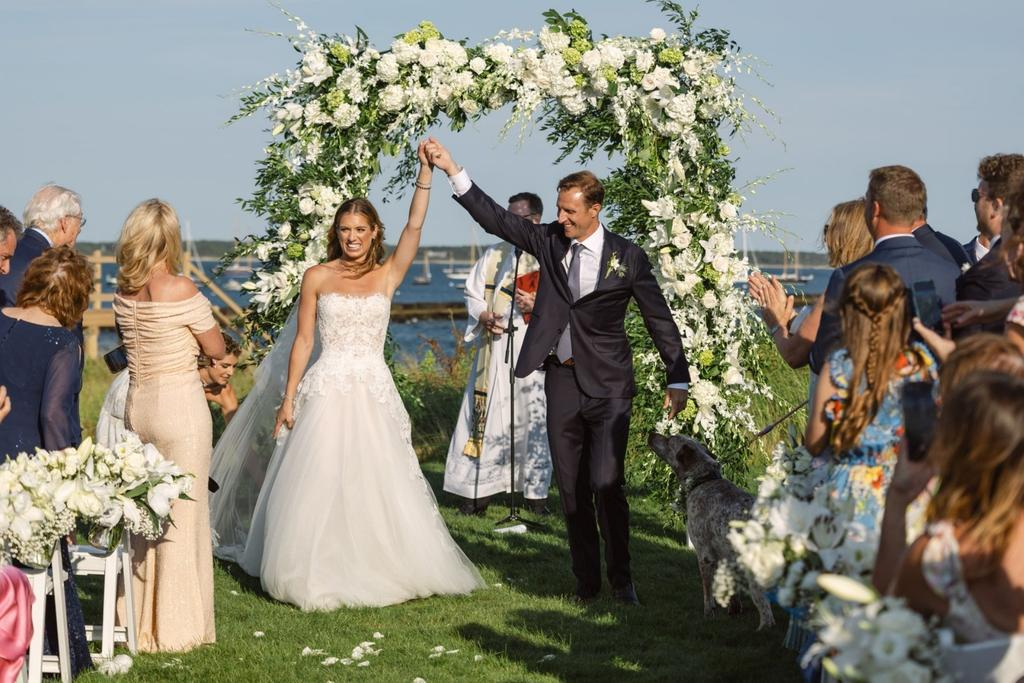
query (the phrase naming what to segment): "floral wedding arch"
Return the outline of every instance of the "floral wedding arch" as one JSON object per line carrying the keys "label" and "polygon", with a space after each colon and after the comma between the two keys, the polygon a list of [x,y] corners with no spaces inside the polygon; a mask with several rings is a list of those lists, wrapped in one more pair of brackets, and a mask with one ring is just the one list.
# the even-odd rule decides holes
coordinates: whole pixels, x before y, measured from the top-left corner
{"label": "floral wedding arch", "polygon": [[255,193],[242,206],[270,222],[266,235],[247,237],[225,260],[253,253],[261,263],[245,286],[252,294],[245,325],[253,338],[278,331],[295,301],[305,269],[326,259],[326,235],[336,208],[344,198],[364,195],[381,169],[382,154],[400,158],[386,191],[409,187],[416,162],[413,142],[431,126],[447,119],[452,131],[510,104],[512,112],[504,130],[533,121],[565,157],[575,155],[584,164],[600,151],[619,157],[622,164],[605,178],[607,225],[647,249],[684,339],[693,378],[688,407],[673,424],[665,424],[659,413],[664,368],[636,315],[630,322],[638,384],[649,400],[638,400],[634,422],[672,431],[687,429],[722,452],[739,454],[754,425],[749,407],[752,395],[767,392],[755,347],[765,341],[744,294],[733,285],[746,276],[746,264],[735,256],[734,233],[759,227],[758,221],[737,211],[742,200],[732,186],[735,174],[721,130],[734,134],[753,120],[736,89],[735,75],[748,70],[737,47],[723,30],[695,30],[696,12],[686,12],[675,2],[656,0],[676,30],[670,34],[656,27],[645,37],[595,37],[584,16],[546,11],[546,25],[538,32],[506,31],[476,47],[447,39],[426,20],[382,50],[375,49],[361,29],[355,37],[319,35],[295,18],[298,34],[290,39],[302,58],[296,69],[266,79],[246,90],[237,119],[265,110],[272,120],[272,139],[258,165]]}

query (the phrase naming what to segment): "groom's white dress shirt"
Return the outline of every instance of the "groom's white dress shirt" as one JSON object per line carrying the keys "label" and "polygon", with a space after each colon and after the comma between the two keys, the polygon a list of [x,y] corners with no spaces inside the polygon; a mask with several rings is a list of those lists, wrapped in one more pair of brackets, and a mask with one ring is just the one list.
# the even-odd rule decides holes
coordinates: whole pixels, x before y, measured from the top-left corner
{"label": "groom's white dress shirt", "polygon": [[[582,241],[573,239],[562,261],[563,268],[568,272],[572,254],[571,244],[579,243],[584,247],[579,251],[580,265],[580,297],[590,294],[596,287],[599,278],[600,262],[605,239],[605,227],[600,223],[598,229],[591,235]],[[472,182],[464,167],[456,174],[448,178],[454,194],[461,197],[472,188]],[[671,389],[688,390],[689,383],[674,383],[667,386]]]}

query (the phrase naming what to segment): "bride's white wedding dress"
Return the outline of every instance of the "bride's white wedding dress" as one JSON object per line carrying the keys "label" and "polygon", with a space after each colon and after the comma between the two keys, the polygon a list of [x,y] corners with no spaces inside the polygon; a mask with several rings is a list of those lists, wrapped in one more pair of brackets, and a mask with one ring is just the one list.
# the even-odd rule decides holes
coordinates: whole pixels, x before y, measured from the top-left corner
{"label": "bride's white wedding dress", "polygon": [[245,572],[260,577],[263,588],[272,596],[306,610],[329,610],[344,606],[382,606],[436,594],[464,594],[484,585],[478,572],[450,536],[430,488],[422,474],[411,442],[410,423],[383,354],[391,302],[386,295],[355,296],[325,293],[317,300],[317,323],[323,352],[302,378],[295,397],[295,426],[278,444],[270,460],[241,553],[234,553]]}

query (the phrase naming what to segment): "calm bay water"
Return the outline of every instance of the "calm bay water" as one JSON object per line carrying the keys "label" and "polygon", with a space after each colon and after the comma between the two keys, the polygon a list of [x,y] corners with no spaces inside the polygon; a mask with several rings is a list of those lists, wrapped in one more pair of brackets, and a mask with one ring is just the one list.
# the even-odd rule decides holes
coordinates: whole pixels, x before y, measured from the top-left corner
{"label": "calm bay water", "polygon": [[[456,345],[456,334],[461,337],[465,330],[466,318],[462,316],[454,319],[412,319],[405,321],[391,321],[390,332],[400,354],[420,359],[429,347],[427,340],[436,340],[442,351],[449,354],[454,352]],[[453,284],[444,271],[450,266],[446,263],[430,263],[430,283],[417,285],[414,280],[424,274],[422,263],[417,261],[410,269],[395,296],[395,302],[406,303],[440,303],[463,302],[465,293]],[[820,294],[826,288],[830,272],[829,268],[805,268],[800,272],[814,276],[808,283],[786,284],[787,290],[809,294]],[[233,273],[229,272],[212,279],[243,308],[248,304],[248,294],[243,291],[230,291],[248,279],[248,272]],[[116,264],[105,264],[103,268],[104,291],[112,292],[115,288],[111,281],[116,274]],[[106,352],[118,344],[114,331],[105,331],[100,338],[100,353]],[[201,262],[208,275],[212,273],[218,262],[210,260]],[[763,268],[764,273],[780,275],[782,268]],[[218,306],[218,299],[202,286],[201,290]]]}

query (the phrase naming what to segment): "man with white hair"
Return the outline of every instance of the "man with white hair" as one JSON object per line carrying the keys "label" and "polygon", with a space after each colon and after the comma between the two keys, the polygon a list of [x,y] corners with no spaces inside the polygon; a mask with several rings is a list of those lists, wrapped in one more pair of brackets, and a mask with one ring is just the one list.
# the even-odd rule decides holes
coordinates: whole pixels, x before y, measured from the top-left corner
{"label": "man with white hair", "polygon": [[4,305],[14,305],[25,272],[30,262],[51,247],[68,245],[74,247],[78,236],[85,223],[79,195],[72,190],[53,184],[48,184],[39,189],[29,201],[24,211],[23,220],[26,230],[17,245],[17,250],[10,259],[8,270],[0,269],[0,292],[4,300]]}

